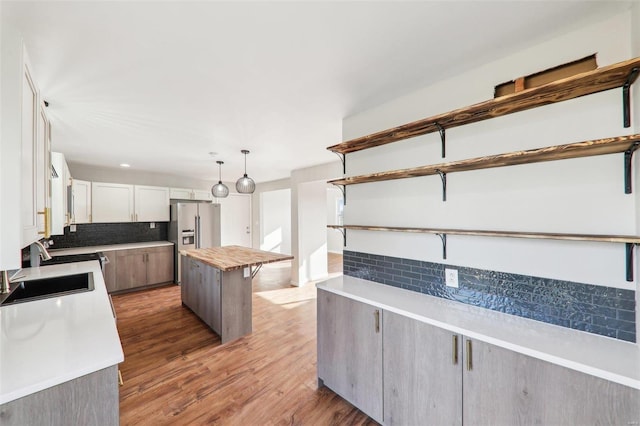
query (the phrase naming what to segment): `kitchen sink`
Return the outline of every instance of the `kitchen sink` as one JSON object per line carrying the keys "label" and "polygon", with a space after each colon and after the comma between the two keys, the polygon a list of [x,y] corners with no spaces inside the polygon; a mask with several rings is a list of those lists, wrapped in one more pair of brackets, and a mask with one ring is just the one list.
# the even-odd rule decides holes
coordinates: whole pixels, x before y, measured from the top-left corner
{"label": "kitchen sink", "polygon": [[30,301],[62,296],[81,292],[85,292],[94,290],[93,280],[89,273],[84,273],[80,274],[76,274],[36,280],[24,281],[11,286],[16,286],[5,300],[0,303],[2,306],[10,304],[21,303]]}

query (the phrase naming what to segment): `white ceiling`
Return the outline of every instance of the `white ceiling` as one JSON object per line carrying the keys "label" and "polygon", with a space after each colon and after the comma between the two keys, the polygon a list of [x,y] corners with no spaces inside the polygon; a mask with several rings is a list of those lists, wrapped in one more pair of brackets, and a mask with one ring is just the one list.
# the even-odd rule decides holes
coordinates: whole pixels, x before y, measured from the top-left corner
{"label": "white ceiling", "polygon": [[456,73],[500,57],[585,23],[624,11],[630,3],[614,1],[545,1],[349,2],[188,2],[184,1],[102,2],[11,2],[3,1],[3,14],[21,27],[40,90],[50,105],[48,110],[53,126],[53,149],[65,153],[69,161],[112,167],[124,162],[139,170],[161,172],[199,179],[217,180],[216,158],[224,161],[223,180],[233,181],[242,174],[243,160],[240,149],[249,149],[248,172],[258,183],[290,176],[291,170],[336,160],[325,148],[341,141],[341,122],[344,117]]}

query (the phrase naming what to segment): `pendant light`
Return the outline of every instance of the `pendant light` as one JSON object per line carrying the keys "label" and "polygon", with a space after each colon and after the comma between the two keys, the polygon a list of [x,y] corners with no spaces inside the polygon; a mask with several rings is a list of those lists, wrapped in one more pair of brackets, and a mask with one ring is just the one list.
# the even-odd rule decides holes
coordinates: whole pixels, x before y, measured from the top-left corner
{"label": "pendant light", "polygon": [[217,198],[223,198],[227,197],[229,193],[229,189],[226,185],[222,183],[221,178],[221,165],[225,163],[224,162],[219,160],[215,162],[219,165],[219,182],[213,186],[212,185],[211,191],[212,195]]}
{"label": "pendant light", "polygon": [[255,190],[255,184],[254,180],[247,176],[246,169],[246,156],[251,151],[247,150],[241,150],[241,152],[245,157],[245,171],[244,176],[237,180],[236,185],[236,189],[238,193],[247,194],[252,194]]}

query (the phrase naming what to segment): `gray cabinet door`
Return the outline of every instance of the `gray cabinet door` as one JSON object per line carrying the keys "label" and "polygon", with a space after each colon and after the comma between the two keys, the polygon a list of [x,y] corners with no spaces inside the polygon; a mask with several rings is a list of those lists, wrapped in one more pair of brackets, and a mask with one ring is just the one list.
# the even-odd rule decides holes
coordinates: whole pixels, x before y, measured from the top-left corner
{"label": "gray cabinet door", "polygon": [[407,317],[385,311],[383,325],[384,423],[388,425],[462,425],[462,375],[461,336]]}
{"label": "gray cabinet door", "polygon": [[318,310],[318,377],[325,385],[360,409],[378,422],[382,422],[383,399],[382,374],[382,310],[366,304],[319,289],[317,298]]}
{"label": "gray cabinet door", "polygon": [[143,249],[133,249],[131,250],[122,250],[117,252],[116,269],[116,285],[118,290],[125,290],[147,284],[147,276],[146,253]]}
{"label": "gray cabinet door", "polygon": [[150,285],[162,283],[172,282],[174,277],[173,274],[174,259],[173,258],[174,254],[173,247],[168,246],[166,247],[159,247],[147,249],[146,265],[147,269],[147,280],[146,284]]}
{"label": "gray cabinet door", "polygon": [[640,391],[583,373],[475,340],[471,342],[471,365],[467,365],[467,340],[465,337],[465,362],[463,377],[463,423],[467,425],[504,425],[508,426],[537,424],[546,425],[626,425],[637,424],[640,420]]}
{"label": "gray cabinet door", "polygon": [[208,265],[204,265],[203,288],[203,296],[206,301],[205,311],[202,318],[216,333],[221,334],[221,296],[220,291],[221,274],[220,270]]}
{"label": "gray cabinet door", "polygon": [[118,369],[115,365],[29,395],[0,406],[0,424],[4,426],[44,425],[59,426],[75,425],[98,426],[119,425],[119,400]]}

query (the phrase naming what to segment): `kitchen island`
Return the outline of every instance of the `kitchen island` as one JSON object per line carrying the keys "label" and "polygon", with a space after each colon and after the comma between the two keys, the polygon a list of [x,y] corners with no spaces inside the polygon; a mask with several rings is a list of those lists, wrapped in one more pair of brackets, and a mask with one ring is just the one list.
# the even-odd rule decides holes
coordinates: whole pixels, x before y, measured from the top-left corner
{"label": "kitchen island", "polygon": [[251,281],[263,264],[293,259],[293,256],[238,246],[227,246],[214,248],[182,250],[181,291],[182,304],[189,308],[215,332],[220,335],[222,343],[229,342],[252,332],[252,290]]}

